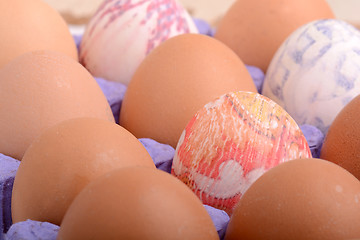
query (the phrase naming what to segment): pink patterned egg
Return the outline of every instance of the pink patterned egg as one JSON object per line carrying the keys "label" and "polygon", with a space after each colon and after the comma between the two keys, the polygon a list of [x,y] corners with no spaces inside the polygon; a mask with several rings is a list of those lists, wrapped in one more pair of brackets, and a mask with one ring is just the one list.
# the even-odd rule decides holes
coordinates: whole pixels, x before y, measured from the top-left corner
{"label": "pink patterned egg", "polygon": [[244,92],[240,91],[226,94],[207,104],[195,114],[184,130],[177,145],[172,168],[172,174],[179,178],[191,188],[201,200],[205,204],[224,210],[231,215],[235,205],[244,193],[254,181],[269,169],[281,163],[298,158],[310,158],[311,154],[307,141],[296,123],[289,114],[273,101],[257,93]]}
{"label": "pink patterned egg", "polygon": [[197,29],[193,21],[185,9],[175,0],[105,0],[101,5],[90,21],[85,30],[80,46],[80,62],[91,72],[93,76],[104,78],[111,81],[121,82],[127,85],[138,66],[149,52],[168,38],[185,33],[198,33]]}

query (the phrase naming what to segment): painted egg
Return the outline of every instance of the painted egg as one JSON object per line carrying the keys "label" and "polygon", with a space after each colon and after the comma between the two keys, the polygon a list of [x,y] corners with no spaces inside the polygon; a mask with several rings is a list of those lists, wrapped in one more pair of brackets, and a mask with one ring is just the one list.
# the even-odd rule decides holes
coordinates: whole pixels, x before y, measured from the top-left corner
{"label": "painted egg", "polygon": [[285,109],[295,120],[299,125],[306,124],[314,125],[324,133],[326,133],[334,118],[345,105],[353,98],[360,93],[360,32],[351,25],[341,20],[330,19],[328,20],[318,20],[304,25],[291,34],[278,50],[272,60],[267,72],[264,82],[262,94],[272,99]]}
{"label": "painted egg", "polygon": [[80,47],[80,61],[95,77],[102,77],[108,80],[128,84],[133,74],[140,63],[151,50],[167,39],[174,36],[185,33],[197,33],[197,29],[189,14],[176,0],[106,0],[101,5],[86,27]]}
{"label": "painted egg", "polygon": [[267,170],[283,162],[294,159],[312,157],[304,135],[294,120],[281,107],[271,100],[257,93],[239,91],[226,94],[207,104],[195,114],[184,130],[177,146],[172,168],[172,173],[188,185],[205,204],[224,210],[230,215],[235,205],[251,184]]}

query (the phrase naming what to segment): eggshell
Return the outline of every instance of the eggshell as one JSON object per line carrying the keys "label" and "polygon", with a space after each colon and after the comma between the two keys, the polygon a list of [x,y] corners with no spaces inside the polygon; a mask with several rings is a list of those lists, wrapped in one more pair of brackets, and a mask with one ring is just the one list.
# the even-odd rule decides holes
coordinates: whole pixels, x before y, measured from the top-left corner
{"label": "eggshell", "polygon": [[42,131],[51,126],[64,120],[77,117],[93,117],[115,122],[109,105],[104,95],[94,79],[85,68],[81,66],[78,62],[63,54],[51,51],[35,51],[19,56],[0,70],[0,114],[1,118],[0,125],[0,153],[13,157],[20,160],[27,148],[31,143]]}
{"label": "eggshell", "polygon": [[231,216],[234,206],[251,184],[266,171],[280,163],[294,159],[311,157],[310,150],[303,134],[293,119],[279,106],[274,102],[260,94],[247,92],[233,92],[224,95],[217,99],[208,103],[197,112],[185,128],[177,145],[172,167],[172,174],[179,178],[191,188],[201,200],[205,204],[224,210]]}
{"label": "eggshell", "polygon": [[119,125],[101,119],[89,118],[77,118],[62,122],[44,131],[42,135],[33,142],[26,152],[17,171],[15,178],[12,196],[12,218],[14,223],[28,219],[49,222],[60,225],[66,211],[75,197],[89,182],[114,169],[129,166],[143,166],[156,168],[149,154],[139,141],[130,133]]}
{"label": "eggshell", "polygon": [[299,125],[308,124],[318,127],[325,135],[334,118],[339,112],[349,101],[360,93],[360,32],[352,26],[341,20],[330,19],[314,21],[301,27],[291,34],[278,50],[271,63],[265,77],[262,94],[272,99],[284,108],[295,120]]}
{"label": "eggshell", "polygon": [[314,20],[326,18],[336,18],[326,0],[305,0],[301,1],[295,0],[254,0],[250,1],[246,0],[239,0],[234,2],[220,22],[216,32],[215,37],[233,49],[244,62],[246,64],[260,67],[265,73],[273,56],[276,51],[287,37],[300,26]]}
{"label": "eggshell", "polygon": [[360,128],[359,124],[360,114],[360,95],[358,95],[343,108],[336,117],[331,125],[327,134],[324,141],[321,151],[321,158],[330,161],[339,165],[347,170],[354,175],[358,179],[360,179]]}
{"label": "eggshell", "polygon": [[240,59],[230,49],[220,42],[210,37],[198,34],[184,34],[169,39],[153,51],[140,65],[130,83],[124,97],[120,114],[120,124],[139,138],[148,137],[162,143],[169,144],[175,148],[180,135],[187,123],[196,112],[200,108],[208,102],[227,92],[240,90],[257,92],[255,85],[248,71]]}
{"label": "eggshell", "polygon": [[109,0],[102,3],[95,14],[87,25],[80,47],[80,61],[94,76],[101,77],[111,81],[115,81],[123,83],[127,85],[139,64],[151,50],[167,39],[180,34],[187,33],[197,33],[197,29],[194,23],[184,8],[175,0],[163,0],[159,1],[143,0]]}
{"label": "eggshell", "polygon": [[0,68],[17,57],[27,52],[38,50],[51,50],[60,52],[69,56],[75,60],[78,60],[78,56],[76,46],[66,23],[58,12],[43,1],[39,0],[13,0],[11,1],[1,1],[0,4],[1,13],[0,18],[0,53]]}
{"label": "eggshell", "polygon": [[247,191],[240,200],[230,220],[225,237],[226,240],[239,239],[272,239],[285,240],[322,239],[326,240],[341,239],[357,239],[360,235],[360,182],[351,174],[339,166],[327,161],[319,159],[298,159],[278,165],[261,176]]}
{"label": "eggshell", "polygon": [[157,169],[136,167],[134,168],[124,168],[113,171],[90,183],[76,198],[67,212],[61,225],[57,239],[95,239],[154,239],[165,240],[169,239],[210,240],[219,238],[213,223],[210,217],[201,203],[193,193],[181,182],[169,174]]}

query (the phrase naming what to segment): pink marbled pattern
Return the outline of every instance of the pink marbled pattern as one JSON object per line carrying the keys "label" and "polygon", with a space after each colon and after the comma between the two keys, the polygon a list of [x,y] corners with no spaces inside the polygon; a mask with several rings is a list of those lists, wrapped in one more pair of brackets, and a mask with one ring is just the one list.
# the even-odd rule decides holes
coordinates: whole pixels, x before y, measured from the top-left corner
{"label": "pink marbled pattern", "polygon": [[93,75],[113,81],[121,82],[127,85],[136,69],[143,59],[156,47],[166,40],[177,35],[187,33],[197,33],[197,29],[194,23],[184,8],[176,0],[106,0],[99,8],[89,23],[84,34],[80,47],[80,61]]}
{"label": "pink marbled pattern", "polygon": [[224,210],[230,214],[241,197],[254,181],[269,169],[283,162],[299,158],[310,158],[311,154],[305,137],[296,123],[278,104],[259,94],[247,92],[236,92],[227,94],[214,101],[209,103],[197,112],[187,125],[178,143],[172,166],[172,174],[179,178],[191,188],[205,204]]}

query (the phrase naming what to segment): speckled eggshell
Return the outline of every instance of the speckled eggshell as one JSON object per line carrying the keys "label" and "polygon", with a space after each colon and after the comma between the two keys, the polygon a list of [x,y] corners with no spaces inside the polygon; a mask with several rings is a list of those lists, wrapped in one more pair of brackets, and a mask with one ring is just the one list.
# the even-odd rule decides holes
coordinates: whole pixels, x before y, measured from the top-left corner
{"label": "speckled eggshell", "polygon": [[274,102],[260,94],[240,91],[226,94],[211,102],[198,111],[185,128],[177,145],[172,168],[172,173],[188,185],[205,204],[224,210],[231,215],[234,207],[244,193],[256,179],[269,169],[283,162],[294,159],[311,157],[310,150],[303,134],[293,119],[279,106]]}
{"label": "speckled eggshell", "polygon": [[262,94],[272,99],[285,109],[295,120],[299,125],[308,124],[318,127],[325,135],[333,120],[342,108],[352,99],[360,93],[360,32],[351,25],[343,21],[332,19],[314,21],[301,27],[291,34],[278,50],[271,63],[265,77]]}
{"label": "speckled eggshell", "polygon": [[339,165],[347,170],[360,180],[360,127],[359,123],[360,117],[360,95],[358,95],[343,108],[336,117],[331,125],[327,134],[324,140],[322,148],[320,157],[323,159],[328,160]]}
{"label": "speckled eggshell", "polygon": [[64,120],[79,117],[91,117],[104,119],[114,123],[114,118],[109,105],[104,95],[96,81],[84,67],[73,59],[63,54],[51,51],[36,51],[27,53],[18,57],[0,69],[0,153],[7,155],[20,160],[28,147],[35,138],[40,135],[42,131]]}
{"label": "speckled eggshell", "polygon": [[57,11],[41,0],[13,0],[11,1],[0,1],[0,7],[1,11],[0,18],[0,68],[17,57],[27,52],[38,50],[51,50],[60,52],[78,61],[78,54],[74,40],[65,21]]}
{"label": "speckled eggshell", "polygon": [[132,0],[128,1],[122,0],[106,0],[101,5],[88,24],[82,39],[80,47],[80,61],[95,77],[102,77],[108,80],[120,82],[127,85],[135,71],[141,62],[151,51],[155,47],[167,39],[180,34],[187,33],[197,33],[197,28],[187,12],[176,0]]}
{"label": "speckled eggshell", "polygon": [[326,0],[255,0],[236,0],[221,20],[215,34],[215,38],[223,42],[236,52],[245,64],[257,66],[265,72],[273,56],[282,43],[291,33],[304,24],[318,19],[331,18],[335,18],[334,14]]}
{"label": "speckled eggshell", "polygon": [[234,240],[243,239],[252,240],[265,239],[288,240],[320,239],[324,240],[343,239],[359,239],[360,233],[360,182],[350,173],[336,164],[320,159],[297,159],[279,165],[271,169],[259,178],[248,190],[239,201],[229,222],[225,236],[225,240]]}
{"label": "speckled eggshell", "polygon": [[129,239],[186,240],[220,240],[215,227],[208,213],[197,197],[180,181],[166,172],[155,169],[136,167],[130,167],[112,171],[92,182],[76,197],[65,216],[60,228],[57,240],[67,240],[90,239],[96,240],[109,239]]}
{"label": "speckled eggshell", "polygon": [[187,123],[200,108],[210,101],[228,92],[235,91],[248,91],[257,92],[256,87],[248,71],[243,63],[232,50],[219,41],[211,37],[199,34],[183,34],[167,40],[151,52],[139,66],[127,88],[122,105],[120,115],[120,124],[139,138],[151,138],[161,143],[168,144],[175,148],[181,134]]}
{"label": "speckled eggshell", "polygon": [[39,221],[48,222],[60,225],[64,215],[73,200],[88,183],[113,169],[132,166],[142,166],[155,169],[155,165],[145,147],[129,132],[117,124],[100,119],[90,118],[74,118],[60,123],[44,131],[31,145],[25,153],[16,174],[13,188],[11,209],[12,213],[12,219],[14,223],[29,219]]}

